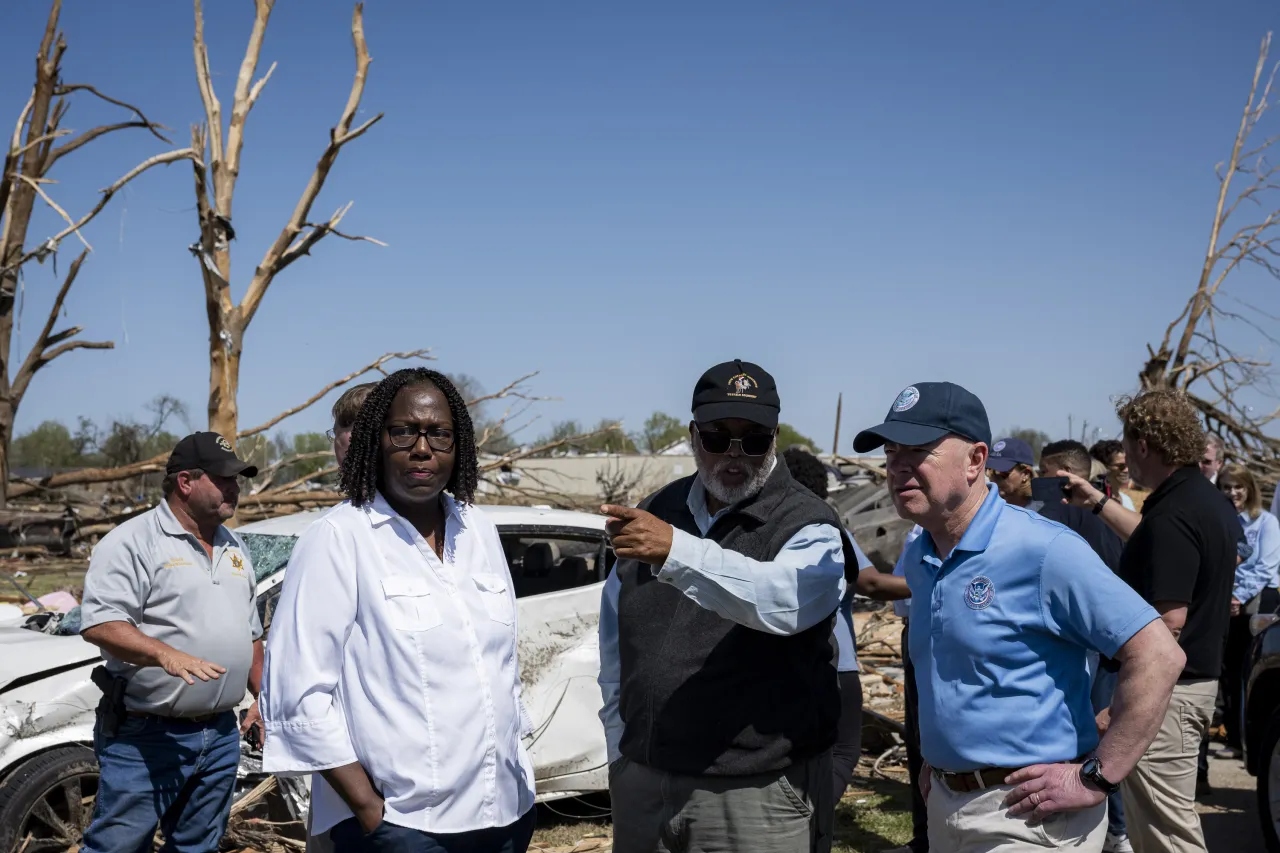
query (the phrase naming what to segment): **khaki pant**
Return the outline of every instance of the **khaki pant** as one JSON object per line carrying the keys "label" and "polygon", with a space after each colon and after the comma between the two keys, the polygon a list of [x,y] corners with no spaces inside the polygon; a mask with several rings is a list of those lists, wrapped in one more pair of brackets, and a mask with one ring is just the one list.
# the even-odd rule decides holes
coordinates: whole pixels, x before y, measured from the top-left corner
{"label": "khaki pant", "polygon": [[1217,680],[1182,681],[1175,686],[1163,723],[1155,739],[1134,770],[1122,783],[1122,792],[1129,836],[1136,853],[1205,851],[1206,847],[1195,803],[1197,762],[1201,741],[1211,722],[1217,693]]}
{"label": "khaki pant", "polygon": [[828,853],[831,847],[834,810],[831,755],[829,751],[806,762],[775,773],[743,777],[684,776],[668,773],[622,758],[610,767],[610,790],[613,813],[613,853]]}
{"label": "khaki pant", "polygon": [[1010,816],[1004,801],[1013,788],[1006,786],[966,793],[951,792],[936,774],[932,781],[928,802],[928,823],[929,849],[938,853],[1003,853],[1049,849],[1068,849],[1076,853],[1101,853],[1107,830],[1105,801],[1090,809],[1056,813],[1038,823],[1030,823],[1025,816]]}

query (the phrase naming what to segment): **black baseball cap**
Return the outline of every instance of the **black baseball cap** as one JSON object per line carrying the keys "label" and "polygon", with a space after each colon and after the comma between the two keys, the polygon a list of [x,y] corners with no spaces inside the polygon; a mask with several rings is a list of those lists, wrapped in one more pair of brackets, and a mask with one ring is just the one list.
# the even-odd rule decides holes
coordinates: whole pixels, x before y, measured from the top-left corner
{"label": "black baseball cap", "polygon": [[881,425],[864,430],[855,437],[853,447],[856,452],[863,453],[877,449],[887,442],[910,446],[928,445],[951,433],[973,441],[991,445],[991,433],[988,417],[982,402],[965,388],[951,382],[924,382],[909,386],[898,395]]}
{"label": "black baseball cap", "polygon": [[1017,438],[1010,437],[997,440],[991,449],[987,464],[987,468],[1003,473],[1010,471],[1020,463],[1034,469],[1035,465],[1034,451],[1027,442]]}
{"label": "black baseball cap", "polygon": [[777,427],[779,421],[780,403],[774,378],[758,365],[740,360],[735,360],[716,365],[705,372],[695,386],[692,402],[693,419],[699,423],[707,423],[721,419],[740,418],[772,429]]}
{"label": "black baseball cap", "polygon": [[255,477],[258,473],[257,467],[238,458],[228,441],[216,432],[198,432],[185,437],[178,442],[166,463],[166,473],[171,474],[186,470],[199,469],[216,476],[236,476]]}

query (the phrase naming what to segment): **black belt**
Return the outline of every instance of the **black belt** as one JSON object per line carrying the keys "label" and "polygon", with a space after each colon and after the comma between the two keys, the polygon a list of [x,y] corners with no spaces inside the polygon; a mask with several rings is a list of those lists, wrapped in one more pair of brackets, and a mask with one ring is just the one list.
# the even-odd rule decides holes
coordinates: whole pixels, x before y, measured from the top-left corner
{"label": "black belt", "polygon": [[183,722],[197,724],[212,722],[228,712],[216,712],[202,715],[182,716],[172,716],[132,710],[127,710],[127,716],[137,718],[152,718],[166,721]]}

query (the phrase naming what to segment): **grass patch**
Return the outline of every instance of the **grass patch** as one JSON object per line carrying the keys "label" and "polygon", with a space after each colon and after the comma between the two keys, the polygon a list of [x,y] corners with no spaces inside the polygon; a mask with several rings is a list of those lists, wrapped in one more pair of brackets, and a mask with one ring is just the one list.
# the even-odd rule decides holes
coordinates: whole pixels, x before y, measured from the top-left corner
{"label": "grass patch", "polygon": [[906,844],[912,837],[911,798],[908,786],[905,782],[892,782],[879,777],[855,775],[850,785],[849,791],[836,807],[833,853],[876,853]]}

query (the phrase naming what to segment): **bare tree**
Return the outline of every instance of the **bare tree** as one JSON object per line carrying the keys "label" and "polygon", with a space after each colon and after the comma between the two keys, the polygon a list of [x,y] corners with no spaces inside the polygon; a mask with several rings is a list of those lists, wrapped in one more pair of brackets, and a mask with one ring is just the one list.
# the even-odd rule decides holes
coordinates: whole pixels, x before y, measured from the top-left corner
{"label": "bare tree", "polygon": [[215,93],[204,36],[201,0],[195,0],[194,54],[197,79],[206,116],[204,125],[192,127],[192,148],[201,155],[193,161],[200,239],[191,248],[199,263],[205,291],[209,330],[210,383],[208,405],[208,428],[232,439],[239,433],[237,398],[244,335],[274,278],[328,235],[383,244],[373,238],[347,234],[337,229],[352,205],[348,202],[325,221],[311,222],[311,210],[341,150],[382,118],[382,113],[352,128],[362,98],[370,60],[364,34],[362,4],[355,5],[351,26],[356,59],[355,79],[337,125],[331,129],[328,142],[289,219],[256,268],[239,305],[231,298],[231,241],[236,237],[233,227],[233,200],[239,175],[246,120],[274,70],[274,63],[257,82],[253,82],[274,0],[255,0],[255,18],[247,47],[237,75],[230,118],[224,128],[221,105]]}
{"label": "bare tree", "polygon": [[[91,247],[82,231],[123,187],[152,167],[194,157],[191,149],[172,150],[144,160],[101,191],[98,199],[88,212],[75,219],[51,195],[47,187],[58,182],[49,176],[58,162],[104,136],[127,129],[143,129],[167,144],[163,126],[149,120],[138,108],[99,92],[93,85],[64,82],[61,64],[68,45],[58,27],[62,0],[53,1],[35,63],[35,83],[7,143],[0,181],[0,507],[7,501],[8,453],[16,413],[36,373],[57,358],[77,349],[111,349],[113,342],[76,340],[83,328],[71,326],[55,331],[69,292]],[[34,260],[40,262],[56,255],[63,240],[74,235],[85,249],[70,266],[39,334],[20,363],[14,348],[15,313],[25,265]],[[129,119],[76,133],[62,125],[75,94],[95,97],[129,112]],[[48,206],[65,224],[65,228],[33,245],[27,240],[37,200]]]}
{"label": "bare tree", "polygon": [[1267,69],[1271,37],[1269,32],[1262,42],[1238,129],[1227,161],[1218,165],[1219,190],[1207,248],[1196,288],[1178,316],[1169,324],[1158,347],[1148,347],[1149,357],[1140,374],[1141,387],[1182,389],[1200,410],[1209,429],[1226,439],[1234,455],[1249,462],[1272,483],[1280,469],[1280,441],[1266,432],[1280,411],[1255,412],[1249,400],[1270,396],[1267,360],[1243,352],[1232,342],[1228,327],[1249,327],[1270,343],[1280,345],[1276,338],[1254,318],[1280,319],[1231,296],[1225,286],[1239,268],[1250,265],[1280,280],[1280,211],[1275,190],[1280,189],[1280,168],[1268,159],[1279,136],[1253,139],[1257,127],[1273,105],[1272,90],[1277,68]]}

